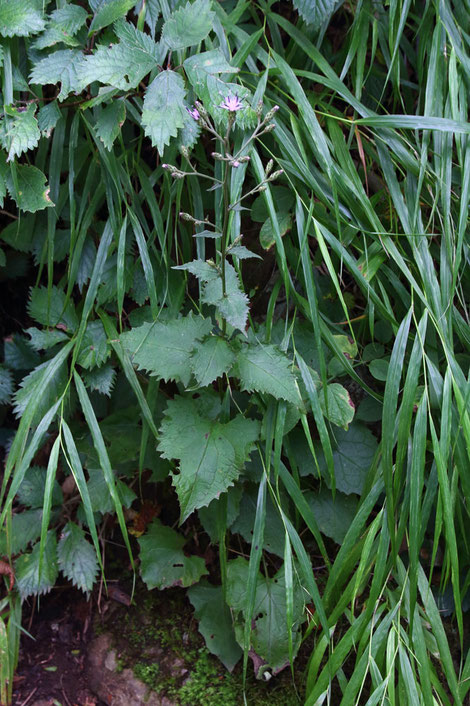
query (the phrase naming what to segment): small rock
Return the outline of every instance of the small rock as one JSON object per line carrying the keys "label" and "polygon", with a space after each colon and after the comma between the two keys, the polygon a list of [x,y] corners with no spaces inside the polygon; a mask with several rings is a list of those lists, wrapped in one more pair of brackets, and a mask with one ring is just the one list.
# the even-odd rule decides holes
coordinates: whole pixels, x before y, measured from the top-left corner
{"label": "small rock", "polygon": [[150,690],[143,682],[136,678],[132,670],[126,669],[117,673],[118,662],[115,651],[112,647],[112,637],[108,634],[102,634],[91,642],[88,653],[88,664],[87,668],[89,688],[104,702],[109,706],[159,706],[176,706],[176,704],[165,697],[161,696]]}

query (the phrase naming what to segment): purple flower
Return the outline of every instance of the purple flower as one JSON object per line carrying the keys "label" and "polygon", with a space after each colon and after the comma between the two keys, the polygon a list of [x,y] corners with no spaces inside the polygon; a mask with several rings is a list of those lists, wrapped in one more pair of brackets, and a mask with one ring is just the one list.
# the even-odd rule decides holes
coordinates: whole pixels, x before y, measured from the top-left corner
{"label": "purple flower", "polygon": [[236,112],[244,107],[237,94],[233,95],[228,95],[220,105],[220,107],[229,111],[230,112]]}
{"label": "purple flower", "polygon": [[186,107],[186,109],[190,116],[196,121],[200,119],[200,114],[196,107],[192,108]]}

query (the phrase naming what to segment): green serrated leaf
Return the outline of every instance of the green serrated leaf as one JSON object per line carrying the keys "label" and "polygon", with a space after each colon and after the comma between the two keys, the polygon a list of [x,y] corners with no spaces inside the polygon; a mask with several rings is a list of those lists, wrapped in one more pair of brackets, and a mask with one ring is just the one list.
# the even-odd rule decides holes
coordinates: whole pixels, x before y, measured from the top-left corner
{"label": "green serrated leaf", "polygon": [[187,113],[185,116],[185,122],[178,134],[178,145],[181,149],[182,145],[190,150],[196,143],[201,133],[201,128],[199,121],[195,120]]}
{"label": "green serrated leaf", "polygon": [[95,129],[98,136],[104,144],[107,150],[111,150],[114,142],[120,133],[122,125],[124,124],[126,117],[126,111],[124,102],[120,100],[115,100],[101,111],[96,122]]}
{"label": "green serrated leaf", "polygon": [[55,531],[52,530],[48,532],[45,544],[42,564],[41,575],[39,573],[40,546],[38,542],[31,553],[20,556],[15,563],[15,568],[16,584],[21,596],[23,600],[31,595],[41,595],[49,592],[54,585],[58,576],[57,557],[57,545]]}
{"label": "green serrated leaf", "polygon": [[[10,550],[12,555],[18,554],[26,549],[30,543],[35,541],[39,538],[41,530],[42,509],[26,510],[13,514],[12,519],[10,542]],[[2,527],[0,530],[0,553],[3,555],[10,553],[7,545],[6,528]]]}
{"label": "green serrated leaf", "polygon": [[69,340],[69,337],[63,331],[55,329],[49,330],[42,330],[32,327],[24,331],[31,337],[31,346],[36,350],[46,350],[61,342]]}
{"label": "green serrated leaf", "polygon": [[[283,567],[271,578],[258,573],[256,581],[255,601],[251,635],[251,649],[254,653],[252,657],[255,664],[260,666],[260,660],[276,674],[289,664],[289,635],[286,626],[286,581]],[[227,602],[234,612],[236,637],[239,644],[243,645],[245,624],[246,591],[249,581],[249,562],[241,557],[227,563]],[[297,653],[301,642],[300,626],[303,621],[304,607],[302,590],[298,582],[294,580],[292,614],[293,621],[292,628],[293,656]]]}
{"label": "green serrated leaf", "polygon": [[86,10],[78,5],[68,4],[61,8],[55,10],[51,13],[46,30],[38,37],[34,43],[34,48],[39,50],[53,46],[58,43],[64,43],[69,46],[78,46],[79,42],[73,37],[84,25],[88,16]]}
{"label": "green serrated leaf", "polygon": [[121,335],[121,341],[127,351],[131,354],[133,362],[138,368],[147,370],[153,375],[166,380],[181,380],[186,387],[189,383],[190,377],[188,362],[191,353],[196,343],[210,333],[212,326],[211,320],[195,317],[191,315],[165,323],[155,322],[151,324],[145,323],[141,326]]}
{"label": "green serrated leaf", "polygon": [[41,107],[37,117],[39,130],[41,131],[42,136],[49,138],[52,132],[61,116],[61,113],[56,100],[54,100]]}
{"label": "green serrated leaf", "polygon": [[0,4],[0,34],[5,37],[22,36],[29,36],[43,30],[45,26],[45,22],[43,18],[43,2],[40,0],[3,0]]}
{"label": "green serrated leaf", "polygon": [[76,523],[69,522],[63,530],[57,548],[57,553],[60,569],[66,578],[73,582],[75,586],[87,593],[92,590],[98,571],[98,563],[95,550],[91,544],[86,540],[83,530]]}
{"label": "green serrated leaf", "polygon": [[10,173],[7,178],[7,185],[9,193],[16,203],[19,208],[24,211],[35,212],[55,205],[51,200],[49,196],[49,189],[46,184],[46,177],[39,169],[33,166],[18,164],[16,166],[16,185]]}
{"label": "green serrated leaf", "polygon": [[38,354],[33,348],[29,340],[15,333],[14,335],[4,340],[4,363],[10,368],[14,370],[30,370],[36,367],[40,362],[40,358]]}
{"label": "green serrated leaf", "polygon": [[225,267],[225,276],[226,292],[223,296],[222,277],[214,268],[211,268],[212,274],[211,279],[205,278],[201,298],[203,302],[216,306],[219,313],[230,325],[241,330],[244,334],[249,312],[249,302],[248,298],[241,289],[237,273],[235,269],[230,263],[226,262]]}
{"label": "green serrated leaf", "polygon": [[89,35],[102,29],[108,26],[117,20],[123,18],[127,13],[135,4],[135,0],[103,0],[99,4],[89,29]]}
{"label": "green serrated leaf", "polygon": [[206,386],[225,373],[228,373],[234,361],[235,356],[227,341],[219,336],[213,336],[203,341],[197,343],[190,360],[190,366],[199,386],[202,387]]}
{"label": "green serrated leaf", "polygon": [[[27,470],[19,489],[17,495],[19,502],[24,505],[33,508],[42,508],[44,501],[44,494],[46,483],[46,468],[38,466],[32,466]],[[62,505],[63,497],[58,481],[54,479],[52,491],[52,505]]]}
{"label": "green serrated leaf", "polygon": [[239,246],[234,246],[229,249],[228,252],[231,256],[235,256],[240,259],[248,259],[253,258],[262,259],[261,256],[251,251],[243,245],[237,245]]}
{"label": "green serrated leaf", "polygon": [[326,390],[327,394],[327,400],[326,404],[323,392],[319,394],[320,405],[325,416],[334,424],[347,430],[348,426],[353,419],[355,412],[355,408],[348,391],[342,385],[334,383],[327,386]]}
{"label": "green serrated leaf", "polygon": [[0,144],[8,153],[7,161],[10,161],[28,150],[36,147],[39,141],[40,133],[37,120],[35,116],[36,108],[36,104],[31,104],[25,109],[7,105],[4,110],[4,116],[0,121]]}
{"label": "green serrated leaf", "polygon": [[201,557],[185,555],[183,548],[186,542],[185,538],[177,532],[169,527],[164,525],[158,520],[154,520],[145,535],[139,538],[141,575],[149,590],[156,587],[162,589],[174,586],[186,587],[198,582],[200,578],[208,573],[205,567],[205,562]]}
{"label": "green serrated leaf", "polygon": [[179,460],[179,472],[173,474],[173,482],[177,492],[181,510],[181,521],[185,520],[195,509],[208,505],[212,500],[228,489],[238,477],[259,435],[259,422],[239,416],[225,424],[207,416],[204,409],[205,402],[198,399],[178,397],[168,403],[161,429],[161,438],[158,449],[164,458]]}
{"label": "green serrated leaf", "polygon": [[212,586],[204,580],[197,585],[192,587],[188,591],[188,596],[195,610],[195,616],[199,623],[199,631],[203,635],[207,648],[211,653],[216,655],[228,670],[232,671],[242,655],[242,651],[235,638],[231,613],[229,608],[224,599],[222,587],[218,586]]}
{"label": "green serrated leaf", "polygon": [[13,377],[10,371],[0,365],[0,404],[3,405],[9,403],[14,388],[14,384]]}
{"label": "green serrated leaf", "polygon": [[171,137],[176,137],[178,129],[184,126],[187,113],[184,102],[186,91],[182,77],[174,71],[164,70],[154,79],[147,89],[144,99],[142,115],[142,124],[145,130],[145,135],[151,138],[152,145],[156,146],[160,154],[163,154],[165,146],[169,144]]}
{"label": "green serrated leaf", "polygon": [[30,76],[31,83],[41,85],[60,83],[61,88],[57,98],[60,102],[64,100],[71,91],[80,92],[82,84],[82,72],[83,56],[81,51],[73,49],[65,49],[53,53],[37,62],[33,67]]}
{"label": "green serrated leaf", "polygon": [[211,282],[220,279],[221,275],[217,267],[209,262],[199,259],[197,259],[182,265],[172,267],[171,269],[187,271],[195,276],[203,282]]}
{"label": "green serrated leaf", "polygon": [[78,326],[78,319],[73,305],[71,301],[66,304],[66,296],[63,290],[53,286],[50,295],[46,287],[40,287],[32,289],[28,309],[29,316],[44,326],[54,326],[61,325],[73,333]]}
{"label": "green serrated leaf", "polygon": [[[51,361],[47,361],[36,368],[23,379],[14,397],[15,402],[14,407],[14,412],[17,417],[22,416],[29,402],[36,398],[38,389],[40,389],[42,382],[44,376]],[[63,392],[67,384],[68,374],[67,367],[64,362],[56,371],[49,383],[46,390],[41,395],[35,415],[35,419],[40,419],[60,396]]]}
{"label": "green serrated leaf", "polygon": [[95,81],[110,85],[123,90],[135,88],[146,75],[163,60],[161,49],[150,36],[140,31],[128,22],[120,21],[115,24],[114,28],[120,42],[110,47],[106,46],[99,46],[95,52],[82,60],[80,67],[80,83],[81,89]]}
{"label": "green serrated leaf", "polygon": [[116,371],[112,368],[111,364],[106,364],[99,368],[94,368],[93,370],[85,371],[82,376],[85,384],[88,388],[110,397],[116,378]]}
{"label": "green serrated leaf", "polygon": [[323,488],[318,492],[307,492],[304,496],[313,511],[316,521],[321,532],[325,535],[333,539],[337,544],[341,544],[355,517],[357,509],[357,498],[336,491],[334,499],[330,490]]}
{"label": "green serrated leaf", "polygon": [[334,11],[338,6],[337,0],[293,0],[293,4],[295,8],[307,23],[312,26],[312,29],[319,30],[323,24],[327,22]]}
{"label": "green serrated leaf", "polygon": [[215,49],[205,52],[197,53],[185,60],[183,66],[190,82],[194,88],[198,87],[205,87],[207,75],[214,75],[226,73],[230,75],[239,70],[229,64],[220,49]]}
{"label": "green serrated leaf", "polygon": [[297,406],[301,405],[301,398],[296,385],[296,380],[291,368],[291,362],[275,345],[245,344],[238,355],[237,362],[238,372],[243,390],[267,393],[278,399],[283,399]]}
{"label": "green serrated leaf", "polygon": [[88,323],[83,337],[80,350],[77,361],[79,365],[88,369],[101,366],[111,355],[111,348],[107,340],[103,325],[99,319]]}
{"label": "green serrated leaf", "polygon": [[214,13],[211,9],[211,4],[210,0],[196,0],[193,2],[187,2],[184,6],[173,12],[169,19],[164,23],[161,36],[161,40],[172,50],[177,50],[189,47],[198,44],[206,38],[213,26]]}
{"label": "green serrated leaf", "polygon": [[[375,436],[368,430],[366,426],[358,422],[352,422],[347,431],[339,429],[335,432],[336,446],[333,450],[336,489],[346,494],[355,493],[361,495],[365,480],[378,446]],[[320,467],[328,484],[328,474],[322,452],[319,450],[318,455]]]}
{"label": "green serrated leaf", "polygon": [[228,294],[220,299],[217,304],[218,313],[233,327],[245,333],[248,318],[249,308],[249,300],[246,294],[240,291],[235,291]]}

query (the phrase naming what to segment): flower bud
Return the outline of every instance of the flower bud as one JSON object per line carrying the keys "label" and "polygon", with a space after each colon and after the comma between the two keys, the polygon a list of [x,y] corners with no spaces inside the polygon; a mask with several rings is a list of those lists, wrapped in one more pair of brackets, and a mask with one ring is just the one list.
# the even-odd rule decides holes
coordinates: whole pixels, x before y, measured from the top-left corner
{"label": "flower bud", "polygon": [[267,164],[265,168],[265,177],[267,177],[270,173],[271,172],[274,165],[274,160],[272,159],[270,159]]}
{"label": "flower bud", "polygon": [[274,123],[270,123],[270,124],[266,126],[263,132],[266,133],[273,131],[275,128],[276,127]]}
{"label": "flower bud", "polygon": [[282,169],[276,171],[268,177],[268,181],[270,182],[275,180],[276,179],[284,173],[284,170]]}
{"label": "flower bud", "polygon": [[268,111],[264,119],[265,124],[266,123],[269,123],[272,119],[277,111],[279,110],[279,106],[278,105],[274,105],[273,108]]}
{"label": "flower bud", "polygon": [[184,212],[180,212],[179,215],[180,218],[185,221],[193,222],[196,220],[188,213]]}
{"label": "flower bud", "polygon": [[251,158],[250,157],[249,155],[246,155],[241,157],[237,160],[241,163],[244,163],[249,162]]}
{"label": "flower bud", "polygon": [[202,103],[196,100],[195,105],[197,110],[198,110],[200,117],[201,117],[206,120],[209,118],[208,114]]}
{"label": "flower bud", "polygon": [[212,152],[211,155],[213,158],[219,161],[224,161],[225,159],[224,155],[223,155],[220,153],[216,152]]}
{"label": "flower bud", "polygon": [[187,146],[183,145],[182,145],[180,149],[181,153],[185,159],[187,159],[189,162],[189,150]]}
{"label": "flower bud", "polygon": [[261,100],[258,103],[255,111],[258,119],[259,120],[261,119],[262,115],[263,104]]}

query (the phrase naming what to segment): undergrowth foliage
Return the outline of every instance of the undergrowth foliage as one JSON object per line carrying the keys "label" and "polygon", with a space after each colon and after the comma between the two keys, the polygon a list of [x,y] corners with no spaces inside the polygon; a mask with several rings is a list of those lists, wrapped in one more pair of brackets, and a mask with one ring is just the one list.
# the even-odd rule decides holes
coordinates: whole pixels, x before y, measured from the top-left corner
{"label": "undergrowth foliage", "polygon": [[124,543],[132,565],[149,589],[186,588],[207,646],[231,671],[241,658],[245,676],[250,657],[258,678],[269,678],[294,662],[303,640],[310,640],[311,655],[305,677],[305,704],[464,704],[470,684],[470,660],[464,640],[470,561],[468,545],[469,381],[468,255],[469,153],[467,28],[470,15],[465,3],[393,0],[272,2],[120,0],[0,0],[2,103],[0,122],[1,277],[8,290],[30,291],[20,314],[22,330],[7,324],[0,370],[1,438],[6,455],[1,491],[0,572],[5,575],[5,595],[0,604],[0,681],[2,702],[10,702],[22,600],[51,591],[60,574],[89,595],[103,570],[109,535]]}

